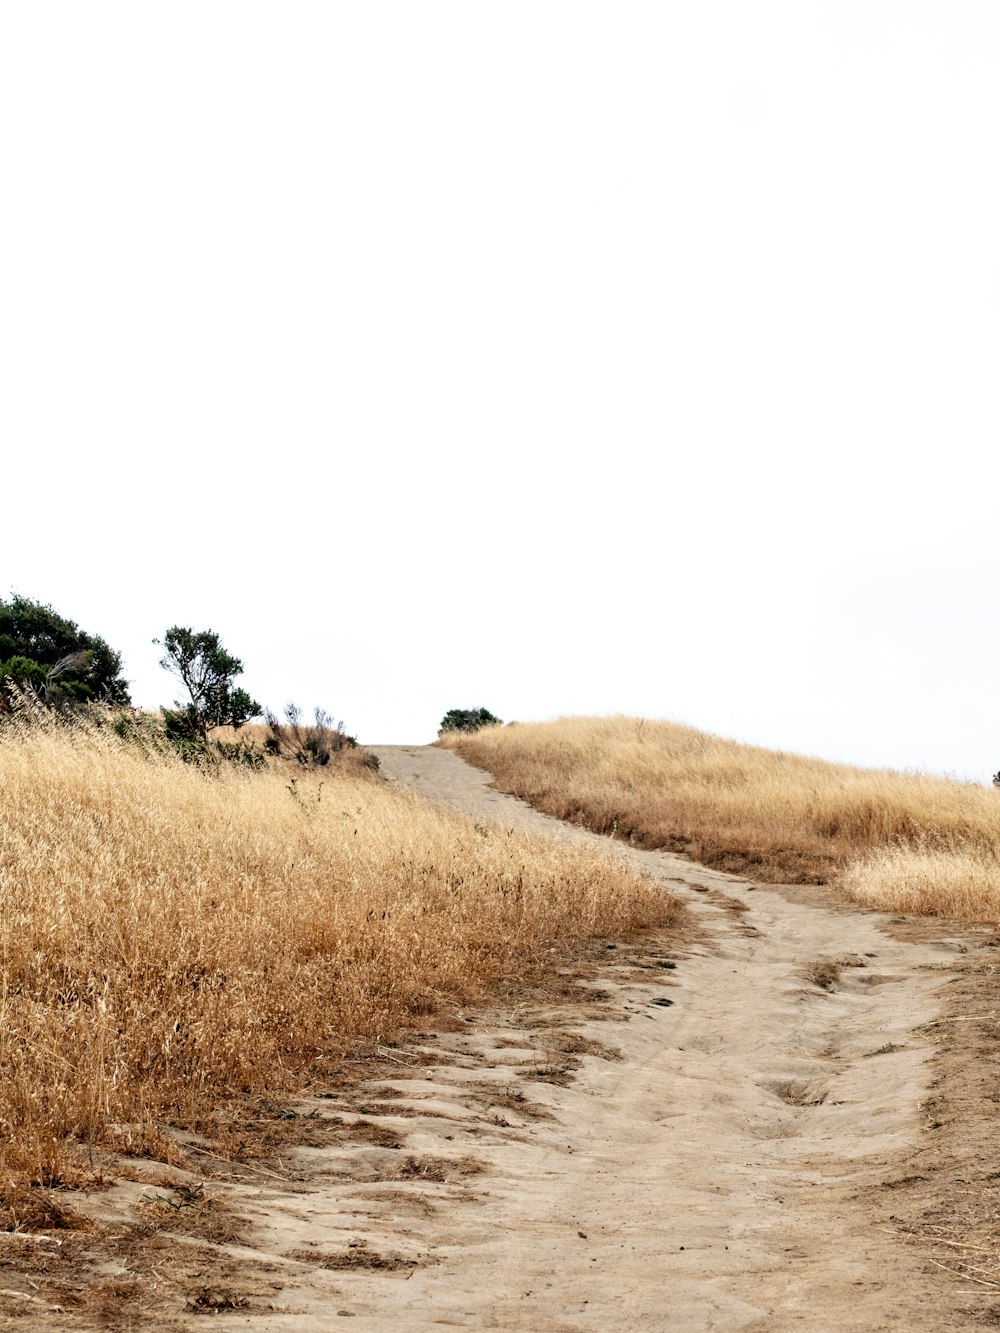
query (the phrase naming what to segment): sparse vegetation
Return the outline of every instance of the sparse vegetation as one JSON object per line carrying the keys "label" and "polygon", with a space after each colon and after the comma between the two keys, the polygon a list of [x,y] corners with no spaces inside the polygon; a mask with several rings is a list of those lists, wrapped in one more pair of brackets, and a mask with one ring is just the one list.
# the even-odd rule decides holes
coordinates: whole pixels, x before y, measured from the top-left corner
{"label": "sparse vegetation", "polygon": [[676,724],[617,717],[572,719],[444,736],[441,741],[496,775],[498,785],[551,814],[647,847],[666,847],[718,868],[769,882],[834,883],[858,902],[892,911],[930,913],[971,920],[1000,921],[1000,823],[995,790],[940,777],[856,768],[736,743]]}
{"label": "sparse vegetation", "polygon": [[[269,708],[264,710],[266,733],[263,740],[263,749],[270,755],[291,760],[304,767],[325,767],[337,756],[359,747],[356,739],[346,733],[343,721],[335,721],[323,708],[315,707],[312,722],[304,722],[302,710],[292,702],[285,706],[283,723]],[[379,763],[373,754],[365,757],[370,768],[377,769]]]}
{"label": "sparse vegetation", "polygon": [[0,1191],[22,1201],[24,1184],[69,1184],[91,1174],[94,1150],[154,1143],[161,1154],[174,1126],[196,1126],[217,1104],[267,1089],[288,1088],[325,1069],[358,1038],[390,1039],[439,1008],[483,994],[495,981],[550,966],[571,943],[593,935],[620,935],[667,921],[679,910],[668,897],[619,859],[501,830],[476,831],[471,821],[386,786],[361,769],[290,772],[280,763],[259,771],[228,765],[203,770],[102,727],[11,720],[0,732],[0,946],[4,955],[0,1049]]}
{"label": "sparse vegetation", "polygon": [[804,978],[822,990],[830,991],[836,986],[840,979],[844,964],[835,959],[825,958],[814,961],[803,969]]}

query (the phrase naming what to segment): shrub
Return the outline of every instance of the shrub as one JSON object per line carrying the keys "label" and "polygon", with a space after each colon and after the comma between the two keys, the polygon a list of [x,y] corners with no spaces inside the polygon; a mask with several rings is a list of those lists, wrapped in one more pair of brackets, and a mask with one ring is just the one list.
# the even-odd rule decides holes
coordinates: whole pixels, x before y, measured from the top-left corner
{"label": "shrub", "polygon": [[27,687],[40,691],[45,684],[46,676],[45,668],[32,659],[18,655],[10,657],[6,662],[0,662],[0,681],[7,682],[13,682],[22,688]]}
{"label": "shrub", "polygon": [[[221,763],[254,769],[263,768],[267,762],[266,754],[250,739],[238,736],[230,740],[224,735],[209,736],[201,734],[191,717],[188,709],[177,711],[163,709],[161,719],[154,719],[154,727],[158,727],[162,741],[186,763],[208,770],[217,769]],[[125,739],[138,741],[149,751],[142,734],[124,732],[116,727],[116,733]]]}
{"label": "shrub", "polygon": [[476,709],[454,709],[447,712],[441,722],[438,734],[455,731],[469,733],[476,732],[484,727],[502,725],[502,721],[485,708]]}
{"label": "shrub", "polygon": [[210,751],[221,761],[238,766],[255,770],[263,768],[267,761],[264,753],[247,740],[228,741],[216,740],[210,742]]}
{"label": "shrub", "polygon": [[[284,723],[269,709],[263,710],[267,732],[263,748],[272,756],[289,759],[306,767],[326,767],[333,757],[345,751],[358,749],[357,739],[345,733],[343,721],[334,721],[331,715],[319,707],[315,707],[312,723],[303,723],[302,709],[290,701],[284,709]],[[378,761],[375,755],[366,755],[365,766],[377,769]]]}
{"label": "shrub", "polygon": [[[161,717],[131,708],[123,710],[114,711],[103,719],[104,723],[117,738],[131,745],[135,745],[149,756],[164,756],[172,748],[168,743],[165,724]],[[102,719],[96,717],[95,721],[100,725]]]}

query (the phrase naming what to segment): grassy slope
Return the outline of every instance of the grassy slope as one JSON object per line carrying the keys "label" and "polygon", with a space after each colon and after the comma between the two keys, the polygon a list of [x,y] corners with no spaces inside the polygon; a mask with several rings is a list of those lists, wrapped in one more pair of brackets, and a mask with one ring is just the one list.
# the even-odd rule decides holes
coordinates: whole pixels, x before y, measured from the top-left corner
{"label": "grassy slope", "polygon": [[856,768],[739,744],[675,724],[617,717],[562,719],[556,722],[487,729],[474,735],[446,739],[469,760],[493,772],[501,789],[517,794],[547,812],[638,843],[680,850],[707,864],[767,881],[805,883],[834,881],[860,901],[898,911],[930,912],[981,920],[1000,918],[1000,798],[994,790],[942,778]]}
{"label": "grassy slope", "polygon": [[71,1181],[80,1160],[72,1145],[103,1143],[157,1152],[157,1122],[190,1123],[222,1098],[293,1085],[360,1036],[385,1040],[439,1006],[476,997],[499,978],[521,975],[556,950],[592,935],[623,934],[670,919],[677,906],[619,859],[523,836],[496,836],[457,815],[437,810],[364,774],[302,773],[293,785],[286,772],[225,769],[213,776],[93,733],[46,729],[18,736],[10,727],[0,735],[0,941],[4,957],[0,1034],[0,1180]]}

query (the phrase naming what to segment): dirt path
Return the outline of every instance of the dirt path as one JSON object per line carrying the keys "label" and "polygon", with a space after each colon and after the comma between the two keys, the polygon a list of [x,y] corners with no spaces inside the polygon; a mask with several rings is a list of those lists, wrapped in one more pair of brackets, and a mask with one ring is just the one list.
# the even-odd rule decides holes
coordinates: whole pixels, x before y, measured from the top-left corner
{"label": "dirt path", "polygon": [[[888,937],[876,916],[827,911],[663,855],[619,849],[690,900],[706,934],[681,957],[634,956],[614,950],[591,984],[608,993],[604,1007],[492,1015],[490,1028],[450,1035],[397,1057],[431,1061],[418,1069],[401,1064],[381,1085],[380,1126],[405,1134],[413,1176],[373,1185],[377,1148],[338,1165],[342,1180],[300,1200],[267,1199],[274,1253],[323,1235],[341,1252],[374,1253],[389,1266],[332,1270],[323,1290],[310,1281],[282,1294],[300,1313],[230,1318],[231,1328],[329,1327],[331,1298],[356,1330],[456,1327],[531,1330],[936,1329],[963,1325],[942,1307],[952,1292],[919,1254],[873,1222],[855,1196],[888,1178],[921,1129],[920,1106],[928,1091],[927,1047],[913,1032],[935,1016],[940,964],[956,957],[953,942],[905,944]],[[609,845],[491,790],[488,778],[448,751],[387,746],[378,751],[386,777],[475,816]],[[525,1068],[556,1079],[564,1067],[567,1031],[585,1051],[569,1083],[524,1080]],[[825,990],[807,977],[810,969],[830,958],[848,962]],[[363,1177],[346,1189],[343,1174]]]}
{"label": "dirt path", "polygon": [[[913,1031],[936,1016],[941,964],[956,958],[955,940],[912,945],[888,937],[878,916],[827,910],[694,866],[674,855],[619,849],[690,900],[707,933],[672,972],[671,1006],[656,1005],[656,988],[621,979],[628,1023],[573,1024],[574,1030],[619,1047],[621,1063],[588,1059],[570,1087],[557,1089],[546,1099],[557,1117],[519,1142],[490,1145],[488,1196],[473,1212],[466,1235],[453,1216],[446,1224],[441,1264],[414,1274],[403,1311],[380,1310],[371,1326],[428,1327],[444,1325],[522,1329],[907,1329],[961,1327],[941,1307],[953,1294],[916,1253],[870,1223],[854,1198],[866,1185],[882,1183],[921,1128],[920,1106],[928,1091],[927,1046]],[[388,746],[378,751],[386,777],[471,814],[571,838],[608,842],[544,816],[489,787],[489,778],[446,750]],[[807,976],[816,964],[832,959],[848,963],[824,990]]]}
{"label": "dirt path", "polygon": [[[489,778],[448,751],[414,747],[378,747],[385,777],[481,819],[591,842],[638,862],[689,903],[696,925],[686,941],[653,938],[638,948],[609,944],[564,980],[565,996],[527,996],[380,1052],[354,1082],[297,1103],[297,1141],[280,1155],[279,1166],[212,1186],[252,1227],[189,1238],[193,1306],[161,1327],[195,1329],[218,1311],[228,1329],[304,1333],[344,1326],[360,1333],[467,1328],[549,1333],[657,1333],[661,1330],[949,1330],[991,1323],[989,1282],[958,1281],[901,1232],[892,1204],[931,1172],[912,1165],[928,1132],[930,1087],[939,1080],[931,1046],[918,1032],[942,1014],[940,994],[970,947],[941,928],[917,943],[894,939],[882,917],[846,911],[824,895],[760,888],[664,853],[636,851],[558,822],[490,789]],[[139,1180],[107,1197],[108,1216],[144,1188]]]}

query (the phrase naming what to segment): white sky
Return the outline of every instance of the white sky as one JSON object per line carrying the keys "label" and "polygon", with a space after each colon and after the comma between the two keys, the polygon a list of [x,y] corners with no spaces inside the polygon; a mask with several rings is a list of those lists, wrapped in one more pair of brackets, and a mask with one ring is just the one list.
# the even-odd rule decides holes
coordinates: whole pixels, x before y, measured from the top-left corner
{"label": "white sky", "polygon": [[172,623],[214,628],[248,666],[242,683],[265,703],[323,704],[368,741],[429,741],[445,709],[485,705],[506,719],[619,711],[681,720],[763,744],[861,762],[988,777],[1000,767],[1000,558],[997,513],[1000,332],[1000,9],[994,0],[721,0],[318,3],[64,3],[0,8],[0,588],[45,600],[122,651],[136,701],[153,706],[175,696],[150,641]]}

